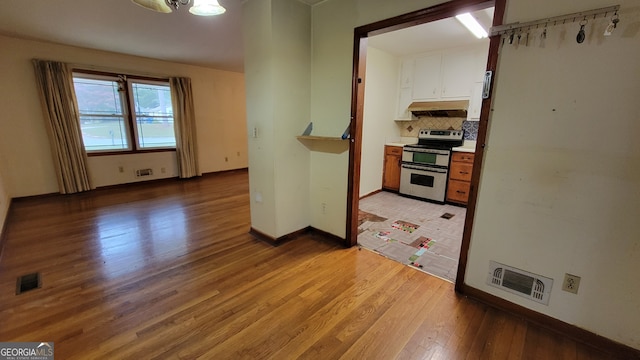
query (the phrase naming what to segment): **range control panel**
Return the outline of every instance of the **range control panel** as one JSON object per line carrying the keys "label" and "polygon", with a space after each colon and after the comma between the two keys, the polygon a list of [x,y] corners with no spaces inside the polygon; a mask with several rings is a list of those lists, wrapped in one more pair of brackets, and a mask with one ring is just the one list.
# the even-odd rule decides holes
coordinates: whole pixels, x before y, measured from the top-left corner
{"label": "range control panel", "polygon": [[438,140],[462,140],[464,135],[464,130],[446,130],[424,129],[420,129],[418,137],[419,139]]}

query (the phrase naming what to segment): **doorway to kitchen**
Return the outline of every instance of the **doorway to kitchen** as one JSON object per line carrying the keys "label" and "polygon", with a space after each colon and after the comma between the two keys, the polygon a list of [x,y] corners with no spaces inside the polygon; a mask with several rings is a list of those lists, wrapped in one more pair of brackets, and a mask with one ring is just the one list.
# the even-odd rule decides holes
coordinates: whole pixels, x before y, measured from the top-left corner
{"label": "doorway to kitchen", "polygon": [[[370,92],[367,81],[376,82],[376,77],[369,77],[368,67],[372,66],[369,56],[377,56],[378,49],[368,47],[368,43],[375,42],[375,36],[397,30],[450,18],[462,12],[473,12],[496,6],[494,25],[500,24],[504,10],[504,1],[477,1],[454,1],[413,13],[357,28],[354,45],[354,67],[351,136],[348,217],[347,239],[350,245],[369,243],[373,247],[388,247],[386,256],[400,258],[406,263],[429,272],[429,268],[418,259],[423,256],[437,256],[446,253],[441,248],[438,254],[435,246],[438,242],[434,237],[440,237],[440,244],[445,245],[442,229],[453,223],[451,219],[465,219],[457,227],[462,233],[458,245],[458,254],[447,253],[449,259],[459,260],[459,265],[452,265],[456,270],[447,270],[447,277],[441,273],[436,275],[451,280],[456,279],[456,289],[462,284],[466,265],[466,252],[469,246],[470,232],[475,204],[475,190],[477,186],[482,156],[482,148],[476,156],[475,164],[469,187],[468,212],[462,207],[456,207],[449,204],[435,204],[400,196],[396,193],[384,192],[363,198],[361,207],[360,197],[371,194],[365,183],[371,176],[360,176],[368,171],[365,164],[371,163],[366,159],[372,156],[369,152],[367,124],[369,111],[365,102],[365,89]],[[418,121],[418,123],[396,123],[398,112],[386,120],[396,127],[393,138],[377,137],[381,144],[402,145],[410,141],[412,131],[418,131],[422,128],[455,128],[463,124],[451,124],[452,119],[446,120],[447,124],[433,124],[440,120],[406,118],[401,121]],[[415,211],[418,215],[414,222],[404,219],[410,216],[408,211],[386,216],[376,213],[376,209],[385,209],[414,207],[404,202],[412,200],[416,204],[425,204],[427,208]],[[482,115],[477,123],[477,141],[483,143],[486,132],[488,98],[482,101]],[[497,39],[492,39],[488,59],[488,68],[495,70]],[[360,236],[364,231],[367,238],[360,241]],[[392,229],[378,231],[383,226]],[[397,91],[397,82],[391,86]],[[401,250],[399,245],[409,247]],[[381,151],[376,156],[383,157]],[[420,233],[420,227],[426,233]]]}

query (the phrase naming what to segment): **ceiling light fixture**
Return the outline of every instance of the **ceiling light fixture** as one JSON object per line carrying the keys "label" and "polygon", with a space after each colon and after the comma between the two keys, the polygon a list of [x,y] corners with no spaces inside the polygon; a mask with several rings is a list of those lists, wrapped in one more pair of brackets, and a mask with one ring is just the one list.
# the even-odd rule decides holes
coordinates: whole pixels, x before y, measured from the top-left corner
{"label": "ceiling light fixture", "polygon": [[489,37],[487,32],[470,13],[463,13],[465,14],[456,15],[456,19],[460,22],[474,35],[479,39]]}
{"label": "ceiling light fixture", "polygon": [[[178,9],[181,4],[185,6],[190,4],[192,0],[132,0],[132,2],[147,9],[163,13],[170,13]],[[217,0],[194,0],[193,5],[189,10],[190,13],[201,16],[210,16],[222,14],[227,10],[219,4]]]}

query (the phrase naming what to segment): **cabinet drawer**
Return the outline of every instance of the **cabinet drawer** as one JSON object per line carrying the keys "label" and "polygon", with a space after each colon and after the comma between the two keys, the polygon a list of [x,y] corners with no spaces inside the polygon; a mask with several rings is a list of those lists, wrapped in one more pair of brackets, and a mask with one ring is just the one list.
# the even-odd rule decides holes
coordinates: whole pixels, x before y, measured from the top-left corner
{"label": "cabinet drawer", "polygon": [[462,162],[452,162],[450,168],[450,173],[449,177],[452,179],[464,181],[471,181],[472,174],[473,164],[466,163]]}
{"label": "cabinet drawer", "polygon": [[403,148],[398,146],[394,146],[386,145],[385,148],[385,154],[388,155],[395,155],[402,156]]}
{"label": "cabinet drawer", "polygon": [[474,153],[462,152],[452,152],[452,161],[455,162],[463,162],[473,164],[475,155]]}
{"label": "cabinet drawer", "polygon": [[467,204],[470,190],[470,183],[461,181],[453,180],[449,180],[447,192],[447,200],[463,204]]}

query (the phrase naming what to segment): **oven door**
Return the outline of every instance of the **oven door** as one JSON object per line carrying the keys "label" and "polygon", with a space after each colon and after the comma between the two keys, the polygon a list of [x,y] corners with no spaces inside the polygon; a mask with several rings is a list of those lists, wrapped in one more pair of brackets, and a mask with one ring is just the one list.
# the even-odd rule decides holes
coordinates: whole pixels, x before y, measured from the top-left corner
{"label": "oven door", "polygon": [[450,151],[448,150],[434,149],[421,147],[405,146],[403,150],[402,162],[417,164],[430,165],[445,167],[449,167]]}
{"label": "oven door", "polygon": [[403,163],[401,169],[400,194],[407,195],[437,202],[444,203],[445,198],[448,169],[444,168],[407,163]]}

